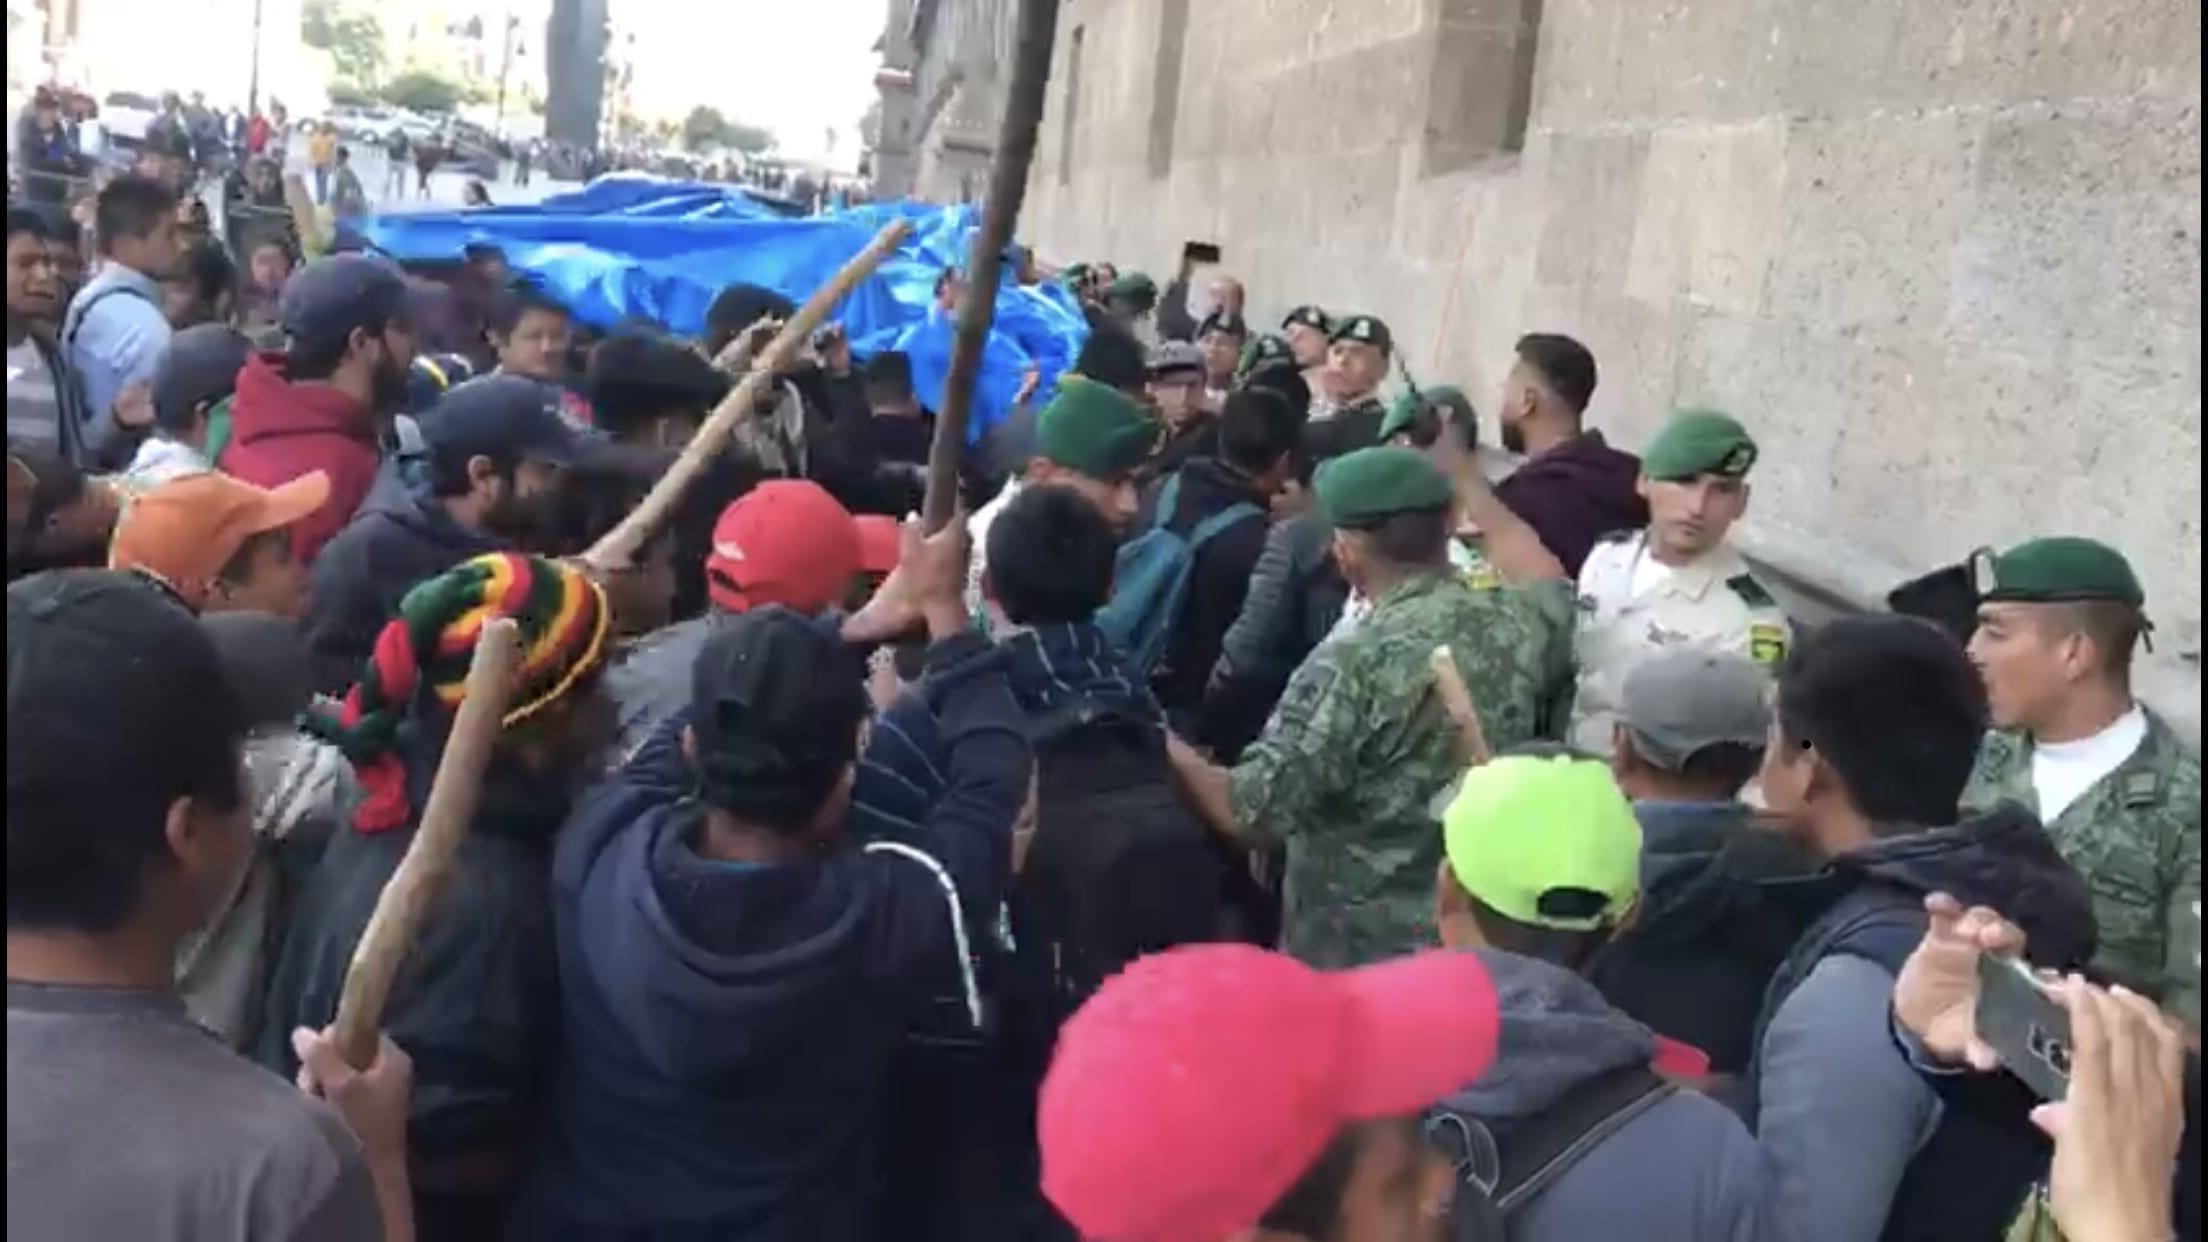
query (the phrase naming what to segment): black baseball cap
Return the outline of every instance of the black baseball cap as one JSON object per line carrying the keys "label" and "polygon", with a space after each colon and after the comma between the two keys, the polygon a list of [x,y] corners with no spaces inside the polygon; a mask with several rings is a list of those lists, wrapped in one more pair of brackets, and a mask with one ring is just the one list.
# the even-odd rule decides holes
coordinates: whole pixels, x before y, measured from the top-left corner
{"label": "black baseball cap", "polygon": [[151,386],[157,426],[174,432],[188,429],[198,408],[233,395],[237,377],[251,352],[251,344],[243,334],[225,324],[206,323],[174,333],[154,373]]}
{"label": "black baseball cap", "polygon": [[217,652],[190,611],[154,580],[128,571],[75,569],[39,572],[7,587],[7,782],[9,803],[68,797],[123,772],[151,787],[183,787],[233,752],[246,731],[246,716]]}
{"label": "black baseball cap", "polygon": [[568,423],[562,413],[562,389],[542,381],[514,374],[495,374],[454,385],[420,421],[424,440],[432,457],[457,462],[477,456],[535,461],[560,466],[573,466],[586,454],[585,437]]}
{"label": "black baseball cap", "polygon": [[301,267],[288,278],[279,300],[279,318],[286,334],[293,342],[312,346],[336,344],[356,329],[379,333],[393,320],[410,320],[414,300],[398,267],[382,259],[356,253],[320,258]]}
{"label": "black baseball cap", "polygon": [[730,813],[793,826],[816,811],[857,755],[857,729],[867,713],[862,667],[830,623],[815,620],[778,604],[724,617],[693,665],[691,724],[702,801]]}

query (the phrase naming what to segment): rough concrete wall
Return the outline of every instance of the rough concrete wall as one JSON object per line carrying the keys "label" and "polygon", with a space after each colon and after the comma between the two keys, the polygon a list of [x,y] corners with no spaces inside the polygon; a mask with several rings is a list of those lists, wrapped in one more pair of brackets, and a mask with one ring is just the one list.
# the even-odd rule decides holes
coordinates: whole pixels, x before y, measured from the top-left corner
{"label": "rough concrete wall", "polygon": [[[1153,55],[1163,0],[1068,0],[1027,225],[1046,255],[1168,267],[1185,239],[1217,241],[1264,315],[1303,301],[1385,314],[1416,373],[1492,393],[1523,330],[1565,330],[1589,342],[1605,370],[1594,421],[1636,444],[1677,404],[1712,401],[1744,416],[1764,443],[1749,541],[1779,567],[1854,599],[1981,545],[2057,530],[2097,535],[2126,548],[2143,572],[2164,645],[2198,653],[2200,609],[2201,10],[2198,0],[1632,0],[1546,0],[1526,146],[1432,176],[1420,152],[1445,125],[1447,28],[1507,6],[1495,0],[1205,0],[1191,7],[1171,169],[1155,178],[1146,164]],[[1061,120],[1069,88],[1081,91],[1070,162]],[[1066,45],[1085,29],[1081,82],[1068,82]]]}

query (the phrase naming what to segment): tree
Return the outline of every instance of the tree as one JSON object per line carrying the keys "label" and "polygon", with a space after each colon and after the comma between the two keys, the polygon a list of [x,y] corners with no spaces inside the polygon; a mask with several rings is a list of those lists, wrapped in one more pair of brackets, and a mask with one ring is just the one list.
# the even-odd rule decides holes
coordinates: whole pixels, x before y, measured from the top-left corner
{"label": "tree", "polygon": [[452,112],[464,98],[461,84],[441,75],[425,70],[414,69],[399,74],[384,85],[381,94],[386,103],[415,112],[437,114]]}
{"label": "tree", "polygon": [[728,119],[718,109],[705,105],[698,105],[691,110],[679,128],[684,147],[694,153],[717,147],[730,148],[746,154],[756,154],[773,147],[773,133],[763,128]]}
{"label": "tree", "polygon": [[302,13],[301,42],[329,53],[338,78],[362,87],[372,87],[380,78],[384,67],[385,41],[379,20],[372,12],[339,11],[330,0],[311,0]]}

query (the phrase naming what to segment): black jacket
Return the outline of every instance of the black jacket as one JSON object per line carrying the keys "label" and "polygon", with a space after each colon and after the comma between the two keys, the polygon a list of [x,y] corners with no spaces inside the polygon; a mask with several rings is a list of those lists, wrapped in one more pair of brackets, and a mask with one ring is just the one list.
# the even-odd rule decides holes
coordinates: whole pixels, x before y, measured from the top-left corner
{"label": "black jacket", "polygon": [[365,509],[321,549],[312,572],[312,600],[305,627],[319,689],[338,694],[357,681],[377,636],[412,587],[480,554],[512,548],[505,539],[458,524],[435,499],[394,498],[390,507]]}
{"label": "black jacket", "polygon": [[1162,663],[1152,678],[1152,687],[1171,719],[1184,726],[1196,717],[1227,635],[1241,613],[1271,528],[1268,496],[1248,474],[1215,457],[1195,457],[1174,475],[1173,512],[1156,515],[1161,526],[1187,538],[1200,524],[1238,505],[1252,506],[1252,512],[1218,532],[1195,551],[1185,597]]}
{"label": "black jacket", "polygon": [[1743,1073],[1754,1055],[1753,1026],[1768,981],[1806,925],[1797,904],[1774,899],[1773,889],[1813,873],[1816,863],[1781,834],[1754,826],[1743,803],[1636,803],[1644,837],[1642,900],[1634,922],[1590,964],[1587,975],[1611,1003],[1660,1034],[1705,1052],[1713,1072],[1728,1075]]}
{"label": "black jacket", "polygon": [[[453,876],[435,900],[383,1014],[383,1029],[410,1055],[414,1066],[408,1144],[416,1168],[465,1165],[472,1171],[458,1184],[427,1175],[416,1178],[417,1227],[423,1239],[492,1237],[505,1215],[515,1174],[535,1127],[541,1081],[558,1019],[549,886],[553,839],[572,802],[565,779],[531,775],[499,757],[487,773],[474,819],[462,838]],[[271,981],[257,1060],[289,1079],[297,1072],[289,1033],[302,1026],[320,1029],[332,1022],[352,955],[382,892],[415,835],[413,825],[372,835],[341,828],[330,842],[296,907]],[[407,745],[410,797],[418,815],[436,762],[436,748],[418,736]]]}
{"label": "black jacket", "polygon": [[1241,609],[1225,634],[1201,707],[1193,739],[1229,760],[1256,738],[1294,671],[1338,621],[1349,591],[1331,557],[1332,529],[1315,513],[1271,526],[1248,583]]}

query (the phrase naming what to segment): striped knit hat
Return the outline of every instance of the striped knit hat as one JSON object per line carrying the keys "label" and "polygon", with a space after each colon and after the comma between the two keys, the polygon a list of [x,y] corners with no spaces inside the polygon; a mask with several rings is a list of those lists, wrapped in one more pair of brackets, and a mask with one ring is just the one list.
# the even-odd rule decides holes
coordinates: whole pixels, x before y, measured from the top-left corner
{"label": "striped knit hat", "polygon": [[476,643],[485,621],[504,617],[518,624],[522,659],[503,726],[511,731],[556,703],[601,666],[607,651],[611,612],[599,585],[569,565],[511,553],[478,556],[412,588],[377,639],[367,666],[335,713],[310,716],[310,729],[342,749],[355,765],[366,795],[355,818],[356,829],[370,834],[404,826],[410,818],[405,769],[394,746],[402,723],[414,710],[447,714],[459,707]]}

